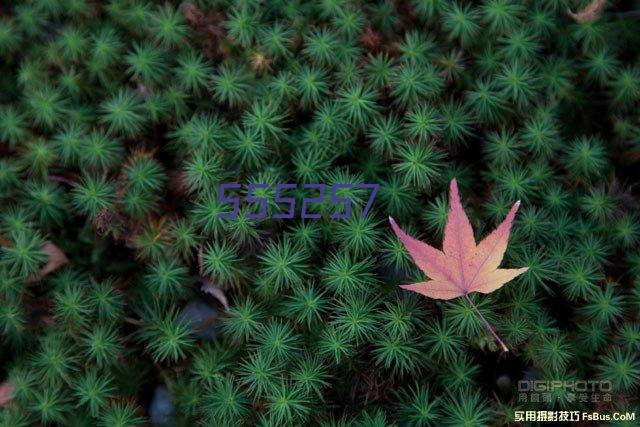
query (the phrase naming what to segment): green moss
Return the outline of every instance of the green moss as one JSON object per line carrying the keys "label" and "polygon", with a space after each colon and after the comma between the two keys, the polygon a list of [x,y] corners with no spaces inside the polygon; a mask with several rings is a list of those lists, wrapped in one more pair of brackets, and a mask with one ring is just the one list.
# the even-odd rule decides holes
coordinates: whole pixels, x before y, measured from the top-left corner
{"label": "green moss", "polygon": [[[637,0],[612,6],[593,22],[575,22],[566,13],[588,2],[489,0],[474,3],[449,0],[378,1],[167,1],[11,0],[0,6],[0,384],[11,383],[11,404],[0,408],[0,426],[63,425],[133,426],[156,422],[150,409],[154,386],[164,384],[172,396],[174,425],[475,426],[513,423],[516,409],[634,411],[628,403],[640,386],[640,262],[637,158],[640,145],[640,42],[636,18],[612,14],[640,6]],[[385,221],[390,214],[423,240],[439,247],[447,216],[446,184],[456,176],[474,227],[483,234],[503,218],[516,200],[522,201],[505,260],[529,270],[491,295],[470,296],[508,344],[509,354],[501,354],[466,299],[439,301],[408,294],[396,285],[425,280]],[[612,402],[571,402],[566,390],[556,390],[546,403],[519,402],[516,382],[520,380],[611,380]],[[316,194],[301,185],[326,183],[325,201],[311,204],[316,219],[299,219],[302,199]],[[237,219],[225,219],[232,205],[221,202],[220,184],[236,182],[242,199]],[[268,218],[255,218],[258,208],[243,200],[249,183],[270,184],[253,195],[267,198]],[[275,201],[275,184],[299,184],[279,196],[296,198],[295,219],[278,219],[289,207]],[[334,195],[352,198],[352,215],[346,219],[330,218],[345,210],[329,201],[334,184],[351,184]],[[368,215],[360,217],[371,191],[357,186],[372,183],[381,186]],[[192,302],[209,310],[194,316]]]}

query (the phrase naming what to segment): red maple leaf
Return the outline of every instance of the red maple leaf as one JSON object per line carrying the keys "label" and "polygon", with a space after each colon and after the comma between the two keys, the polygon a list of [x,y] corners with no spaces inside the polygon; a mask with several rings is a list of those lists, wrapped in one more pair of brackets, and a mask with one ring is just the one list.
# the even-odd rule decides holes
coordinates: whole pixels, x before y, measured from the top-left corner
{"label": "red maple leaf", "polygon": [[514,204],[504,221],[491,233],[476,245],[472,227],[461,203],[456,180],[450,182],[450,209],[445,227],[442,251],[409,236],[389,217],[391,226],[417,265],[431,280],[424,282],[400,286],[404,288],[435,299],[449,299],[464,296],[478,314],[488,329],[501,345],[504,351],[509,350],[482,315],[469,297],[470,292],[491,293],[528,269],[527,267],[515,269],[504,269],[498,268],[503,258],[506,249],[511,228],[515,215],[520,205],[519,201]]}

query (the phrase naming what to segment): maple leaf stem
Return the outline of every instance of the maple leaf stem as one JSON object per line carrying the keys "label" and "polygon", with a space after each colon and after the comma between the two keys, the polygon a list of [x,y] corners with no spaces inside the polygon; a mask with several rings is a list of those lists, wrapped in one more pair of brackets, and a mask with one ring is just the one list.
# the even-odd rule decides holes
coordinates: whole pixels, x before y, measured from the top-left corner
{"label": "maple leaf stem", "polygon": [[471,306],[475,311],[483,322],[485,327],[500,344],[504,353],[509,351],[505,344],[497,334],[493,328],[485,318],[471,299],[468,294],[465,293],[464,296]]}

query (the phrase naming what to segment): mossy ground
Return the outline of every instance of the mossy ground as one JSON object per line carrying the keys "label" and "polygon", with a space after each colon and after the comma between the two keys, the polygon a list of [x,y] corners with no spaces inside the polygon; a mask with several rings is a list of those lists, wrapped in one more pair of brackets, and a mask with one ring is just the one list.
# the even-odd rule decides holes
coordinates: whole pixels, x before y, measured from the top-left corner
{"label": "mossy ground", "polygon": [[[1,425],[270,425],[453,426],[510,425],[519,410],[637,411],[640,380],[640,230],[637,187],[640,146],[640,20],[624,12],[640,9],[637,1],[617,2],[592,22],[575,22],[566,11],[582,9],[588,2],[563,0],[285,1],[270,1],[24,0],[0,5],[0,336],[2,344],[0,414]],[[456,177],[474,228],[483,235],[502,219],[516,199],[522,202],[503,265],[529,268],[528,272],[490,295],[472,294],[475,302],[511,350],[503,355],[465,300],[433,301],[401,290],[398,285],[422,278],[388,224],[391,215],[411,234],[439,247],[448,208],[446,185]],[[370,192],[355,187],[341,194],[354,200],[354,214],[347,219],[328,218],[339,209],[328,200],[315,208],[321,219],[273,219],[288,207],[275,203],[274,185],[283,183],[380,184],[379,192],[367,217],[359,217]],[[611,402],[571,402],[568,390],[556,390],[545,403],[522,402],[515,384],[520,380],[606,380],[612,383]],[[221,183],[236,183],[267,183],[268,219],[252,219],[253,206],[243,201],[238,219],[218,218],[232,209],[218,200]],[[308,192],[296,190],[297,207]]]}

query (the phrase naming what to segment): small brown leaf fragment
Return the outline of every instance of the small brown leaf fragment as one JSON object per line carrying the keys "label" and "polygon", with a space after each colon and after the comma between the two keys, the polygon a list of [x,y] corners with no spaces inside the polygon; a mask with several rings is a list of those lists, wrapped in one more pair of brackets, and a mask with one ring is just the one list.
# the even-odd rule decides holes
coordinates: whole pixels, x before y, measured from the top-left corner
{"label": "small brown leaf fragment", "polygon": [[47,262],[43,268],[39,272],[39,276],[43,277],[51,273],[69,262],[69,261],[65,254],[55,245],[52,242],[48,241],[42,246],[42,250],[48,257]]}
{"label": "small brown leaf fragment", "polygon": [[366,49],[374,51],[379,49],[382,45],[382,39],[379,33],[372,28],[371,26],[367,26],[364,31],[360,36],[358,40]]}
{"label": "small brown leaf fragment", "polygon": [[12,247],[13,245],[13,243],[9,240],[4,237],[5,236],[0,235],[0,246],[7,247]]}
{"label": "small brown leaf fragment", "polygon": [[105,234],[111,221],[112,215],[108,209],[103,209],[98,212],[95,220],[97,232],[101,235]]}
{"label": "small brown leaf fragment", "polygon": [[185,2],[180,5],[179,9],[182,13],[187,21],[192,25],[196,26],[199,25],[204,18],[204,12],[191,3]]}
{"label": "small brown leaf fragment", "polygon": [[271,70],[271,59],[261,52],[256,52],[251,55],[250,63],[253,70],[259,72],[266,72]]}
{"label": "small brown leaf fragment", "polygon": [[568,15],[577,22],[582,23],[594,22],[599,19],[602,13],[607,5],[608,1],[606,0],[593,0],[581,10],[575,13],[570,10],[566,11]]}
{"label": "small brown leaf fragment", "polygon": [[220,44],[224,33],[222,27],[222,17],[216,12],[206,12],[199,8],[191,2],[184,2],[180,5],[179,9],[189,24],[199,33],[202,38],[203,47],[206,54],[209,58],[216,58],[222,54]]}
{"label": "small brown leaf fragment", "polygon": [[230,309],[229,308],[228,300],[223,290],[218,286],[214,284],[210,281],[205,279],[201,288],[203,292],[211,295],[221,303],[226,310]]}
{"label": "small brown leaf fragment", "polygon": [[63,251],[59,249],[56,245],[49,241],[42,244],[41,251],[47,255],[47,261],[45,265],[32,277],[27,281],[32,282],[40,280],[69,262],[69,261]]}
{"label": "small brown leaf fragment", "polygon": [[12,400],[13,388],[12,384],[8,381],[6,381],[1,384],[0,385],[0,407],[7,407],[11,400]]}

